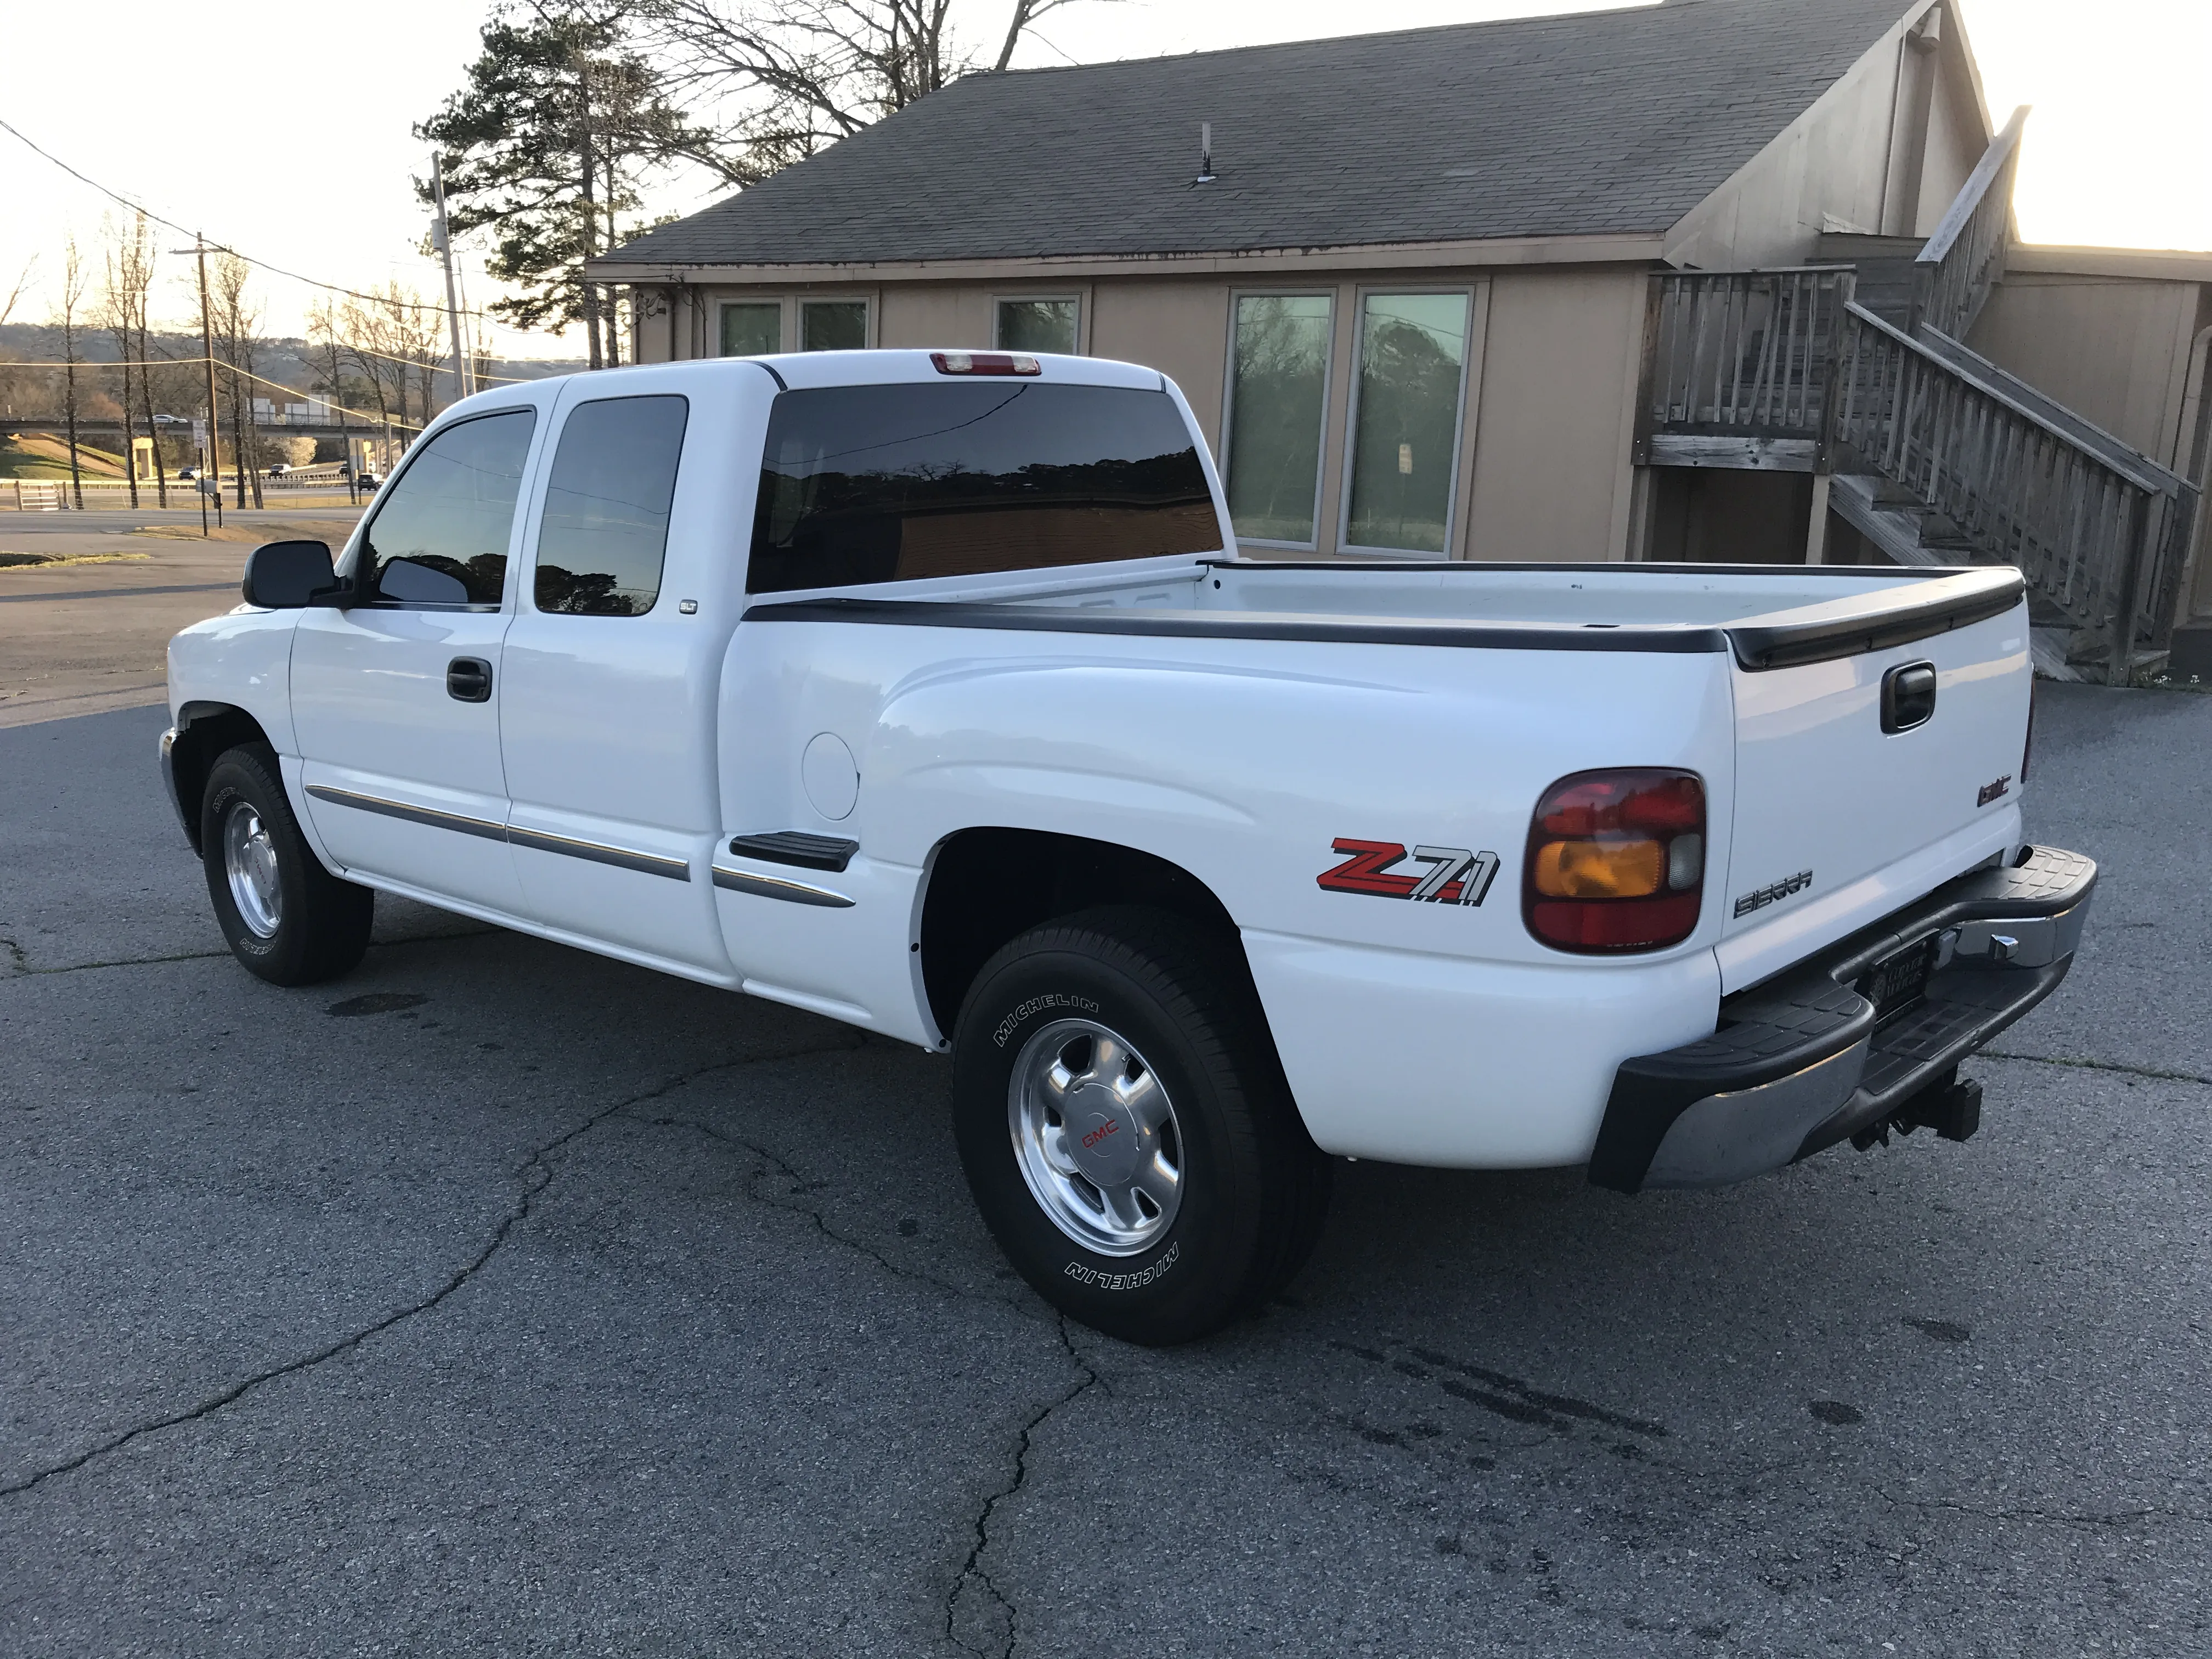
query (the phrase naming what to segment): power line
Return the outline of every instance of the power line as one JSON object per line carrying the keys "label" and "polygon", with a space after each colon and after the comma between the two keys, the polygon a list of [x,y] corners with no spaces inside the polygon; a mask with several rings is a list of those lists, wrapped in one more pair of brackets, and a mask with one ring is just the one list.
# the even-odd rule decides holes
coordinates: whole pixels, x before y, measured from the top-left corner
{"label": "power line", "polygon": [[[36,143],[4,119],[0,119],[0,128],[44,159],[85,185],[136,213],[185,235],[198,235],[196,231],[161,215],[85,174]],[[362,292],[320,281],[249,256],[227,245],[210,242],[209,249],[228,254],[271,273],[352,299],[420,310],[444,311],[445,307],[431,302],[398,301],[390,296]]]}

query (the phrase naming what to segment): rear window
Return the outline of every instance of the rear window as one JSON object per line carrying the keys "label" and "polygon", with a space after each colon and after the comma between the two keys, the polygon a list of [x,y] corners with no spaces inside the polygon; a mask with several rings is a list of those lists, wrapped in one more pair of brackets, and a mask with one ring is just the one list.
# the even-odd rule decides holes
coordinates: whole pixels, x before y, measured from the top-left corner
{"label": "rear window", "polygon": [[753,593],[1218,551],[1223,543],[1201,462],[1178,409],[1165,392],[1003,380],[840,387],[784,392],[772,406],[747,584]]}

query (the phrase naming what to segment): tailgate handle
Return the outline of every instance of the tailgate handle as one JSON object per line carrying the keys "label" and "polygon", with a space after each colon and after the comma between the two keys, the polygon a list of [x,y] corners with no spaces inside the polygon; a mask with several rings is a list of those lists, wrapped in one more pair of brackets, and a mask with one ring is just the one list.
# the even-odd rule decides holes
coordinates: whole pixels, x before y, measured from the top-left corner
{"label": "tailgate handle", "polygon": [[459,657],[450,660],[447,673],[447,688],[449,696],[459,701],[481,703],[489,701],[492,685],[492,668],[489,662],[480,659]]}
{"label": "tailgate handle", "polygon": [[1924,661],[1899,665],[1888,671],[1882,680],[1881,699],[1881,730],[1888,735],[1905,732],[1927,723],[1935,712],[1938,678],[1933,664]]}

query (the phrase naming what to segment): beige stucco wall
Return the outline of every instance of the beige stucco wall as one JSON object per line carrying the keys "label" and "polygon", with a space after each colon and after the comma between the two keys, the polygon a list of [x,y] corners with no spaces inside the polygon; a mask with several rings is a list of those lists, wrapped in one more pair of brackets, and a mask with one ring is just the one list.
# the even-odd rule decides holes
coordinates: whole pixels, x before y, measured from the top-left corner
{"label": "beige stucco wall", "polygon": [[2164,465],[2185,471],[2191,458],[2179,451],[2182,405],[2202,290],[2198,283],[2015,271],[1994,291],[1970,335],[1969,344],[2040,391]]}
{"label": "beige stucco wall", "polygon": [[1647,275],[1639,270],[1500,273],[1491,284],[1475,431],[1470,535],[1459,556],[1492,560],[1597,561],[1624,557],[1627,531],[1635,391],[1640,370]]}
{"label": "beige stucco wall", "polygon": [[1212,451],[1220,454],[1231,298],[1228,285],[1217,279],[1177,280],[1099,281],[1092,290],[1089,331],[1091,355],[1143,363],[1168,375],[1183,392]]}

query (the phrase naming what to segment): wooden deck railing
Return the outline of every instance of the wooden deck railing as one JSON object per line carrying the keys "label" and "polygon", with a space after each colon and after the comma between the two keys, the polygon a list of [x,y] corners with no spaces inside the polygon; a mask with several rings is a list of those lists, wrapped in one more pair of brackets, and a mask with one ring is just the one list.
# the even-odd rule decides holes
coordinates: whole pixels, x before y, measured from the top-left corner
{"label": "wooden deck railing", "polygon": [[2019,566],[2031,585],[2078,625],[2107,631],[2113,683],[2124,684],[2137,647],[2163,647],[2169,635],[2199,491],[2173,474],[2094,447],[1990,383],[1971,376],[1873,313],[1852,303],[1846,307],[1832,437],[1844,458],[1903,488],[1956,526],[1985,559]]}
{"label": "wooden deck railing", "polygon": [[1962,339],[2004,271],[2010,238],[2013,189],[2021,135],[2030,108],[2021,105],[1991,143],[1915,260],[1912,327],[1924,324]]}
{"label": "wooden deck railing", "polygon": [[1650,296],[1636,459],[1642,463],[1814,471],[1825,424],[1825,404],[1844,307],[1852,292],[1852,272],[1838,267],[1799,267],[1747,271],[1669,271],[1655,276]]}

